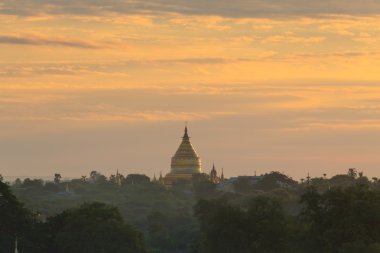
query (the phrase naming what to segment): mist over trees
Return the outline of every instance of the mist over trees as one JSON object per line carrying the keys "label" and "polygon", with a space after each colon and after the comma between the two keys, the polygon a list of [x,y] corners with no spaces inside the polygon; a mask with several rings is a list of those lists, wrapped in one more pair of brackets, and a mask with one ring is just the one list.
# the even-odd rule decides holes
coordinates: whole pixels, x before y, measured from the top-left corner
{"label": "mist over trees", "polygon": [[11,185],[0,181],[0,248],[7,252],[13,252],[16,237],[19,245],[19,252],[54,252],[58,253],[75,252],[101,252],[204,253],[225,252],[248,253],[252,252],[267,253],[321,253],[380,253],[380,181],[376,178],[368,179],[364,174],[351,168],[346,174],[332,176],[308,177],[298,182],[280,172],[272,172],[256,177],[240,177],[233,181],[231,190],[224,190],[216,184],[211,183],[205,174],[195,177],[191,183],[180,182],[171,188],[164,187],[159,181],[150,181],[147,176],[134,174],[125,176],[118,174],[107,177],[96,171],[87,176],[67,181],[57,172],[49,183],[39,179],[17,180]]}

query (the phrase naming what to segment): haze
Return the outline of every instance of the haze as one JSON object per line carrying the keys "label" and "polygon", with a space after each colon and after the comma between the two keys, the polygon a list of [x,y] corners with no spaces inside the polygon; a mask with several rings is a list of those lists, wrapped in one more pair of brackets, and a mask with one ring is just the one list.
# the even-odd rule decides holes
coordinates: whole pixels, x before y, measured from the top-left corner
{"label": "haze", "polygon": [[324,174],[331,175],[342,173],[353,167],[369,176],[378,176],[380,145],[380,3],[368,0],[327,1],[311,2],[306,0],[168,1],[77,0],[59,1],[15,0],[0,3],[0,171],[5,177],[22,176],[50,176],[59,171],[64,177],[78,177],[96,169],[105,174],[115,173],[117,169],[123,173],[144,173],[150,176],[168,172],[171,158],[179,144],[187,120],[192,141],[203,162],[203,171],[209,172],[213,163],[228,176],[258,174],[276,170],[297,178],[305,177],[309,171],[312,177]]}

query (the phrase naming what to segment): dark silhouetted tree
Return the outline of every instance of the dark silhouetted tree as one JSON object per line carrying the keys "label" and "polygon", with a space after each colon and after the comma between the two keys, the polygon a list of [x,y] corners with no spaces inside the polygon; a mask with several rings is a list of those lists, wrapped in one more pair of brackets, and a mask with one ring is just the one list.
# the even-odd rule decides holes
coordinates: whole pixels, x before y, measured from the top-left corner
{"label": "dark silhouetted tree", "polygon": [[59,184],[61,180],[62,177],[61,174],[57,173],[55,174],[54,175],[54,182],[55,184]]}
{"label": "dark silhouetted tree", "polygon": [[8,185],[4,183],[0,182],[0,252],[14,252],[14,242],[17,235],[19,242],[19,252],[33,252],[31,245],[30,236],[34,221],[33,216],[16,198],[11,192]]}
{"label": "dark silhouetted tree", "polygon": [[323,194],[319,193],[312,186],[302,197],[302,201],[304,207],[301,213],[301,217],[307,227],[307,235],[308,245],[312,252],[339,252],[345,247],[349,248],[356,247],[360,248],[360,244],[363,243],[368,246],[380,242],[380,192],[371,190],[367,185],[356,185],[346,188],[339,188],[335,187]]}
{"label": "dark silhouetted tree", "polygon": [[285,252],[289,251],[288,241],[289,229],[287,218],[279,202],[267,197],[262,196],[253,199],[247,208],[241,208],[228,203],[223,200],[214,200],[208,201],[204,200],[200,200],[195,207],[195,213],[200,223],[203,238],[200,244],[199,251],[205,253],[228,253],[232,252],[239,253],[262,252],[270,253]]}
{"label": "dark silhouetted tree", "polygon": [[128,174],[124,181],[126,185],[127,184],[141,184],[148,183],[150,182],[150,178],[148,176],[140,174]]}
{"label": "dark silhouetted tree", "polygon": [[134,253],[146,253],[142,234],[124,222],[117,208],[100,203],[92,203],[90,204],[84,204],[78,208],[70,209],[48,220],[49,231],[52,237],[52,243],[49,252],[64,253],[109,253],[119,252]]}

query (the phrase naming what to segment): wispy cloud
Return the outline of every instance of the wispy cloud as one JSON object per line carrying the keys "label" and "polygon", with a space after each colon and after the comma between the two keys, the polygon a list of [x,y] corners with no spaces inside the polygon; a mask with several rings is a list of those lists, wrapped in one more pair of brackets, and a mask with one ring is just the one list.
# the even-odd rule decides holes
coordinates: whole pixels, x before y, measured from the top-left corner
{"label": "wispy cloud", "polygon": [[0,8],[0,13],[4,14],[21,15],[37,15],[42,13],[57,14],[82,15],[97,15],[101,13],[113,13],[134,14],[153,13],[158,14],[163,12],[178,13],[189,15],[212,15],[234,17],[273,17],[306,16],[341,15],[375,15],[380,13],[380,4],[378,1],[366,0],[361,1],[349,0],[343,3],[339,0],[325,1],[293,0],[254,0],[250,1],[242,0],[233,1],[225,0],[218,1],[210,0],[196,0],[188,1],[166,0],[133,0],[124,1],[120,0],[68,0],[64,1],[42,0],[31,0],[26,2],[21,0],[5,1]]}
{"label": "wispy cloud", "polygon": [[88,49],[92,49],[99,48],[98,46],[88,42],[80,40],[66,38],[48,37],[39,36],[27,34],[21,36],[9,35],[0,34],[0,44],[4,44],[27,45],[50,46],[56,46],[71,47]]}
{"label": "wispy cloud", "polygon": [[324,41],[327,39],[324,37],[307,37],[291,36],[277,35],[273,35],[275,36],[270,36],[264,39],[263,42],[264,43],[319,43]]}

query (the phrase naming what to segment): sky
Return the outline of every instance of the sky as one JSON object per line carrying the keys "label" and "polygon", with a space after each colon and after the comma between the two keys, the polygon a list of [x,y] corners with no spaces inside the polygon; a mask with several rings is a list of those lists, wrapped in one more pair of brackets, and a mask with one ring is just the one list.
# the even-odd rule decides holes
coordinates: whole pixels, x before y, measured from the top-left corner
{"label": "sky", "polygon": [[201,158],[204,172],[210,172],[213,162],[219,171],[223,168],[226,176],[261,174],[272,171],[283,172],[296,179],[305,178],[308,172],[314,177],[344,173],[350,168],[356,168],[370,177],[380,177],[380,2],[376,0],[323,0],[319,1],[297,0],[70,0],[63,1],[42,0],[5,0],[0,2],[0,174],[6,177],[53,177],[54,173],[61,173],[63,177],[80,177],[95,169],[109,176],[118,169],[122,174],[143,173],[151,176],[169,172],[171,157],[178,148],[186,120],[192,142]]}

